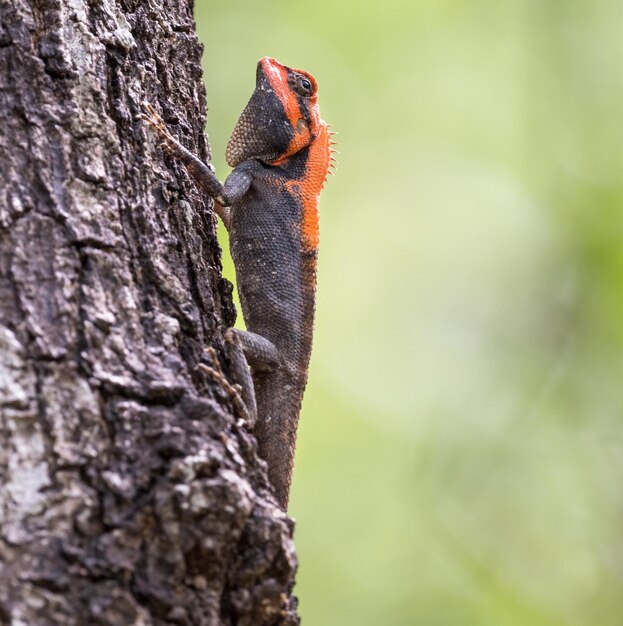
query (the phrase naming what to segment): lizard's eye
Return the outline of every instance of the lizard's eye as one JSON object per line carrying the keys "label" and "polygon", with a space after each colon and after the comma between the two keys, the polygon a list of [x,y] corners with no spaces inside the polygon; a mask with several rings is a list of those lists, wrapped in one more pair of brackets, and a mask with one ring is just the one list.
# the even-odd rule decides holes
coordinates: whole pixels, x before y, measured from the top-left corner
{"label": "lizard's eye", "polygon": [[314,87],[312,83],[307,77],[300,75],[295,75],[292,85],[295,91],[301,95],[309,97],[309,96],[313,95]]}

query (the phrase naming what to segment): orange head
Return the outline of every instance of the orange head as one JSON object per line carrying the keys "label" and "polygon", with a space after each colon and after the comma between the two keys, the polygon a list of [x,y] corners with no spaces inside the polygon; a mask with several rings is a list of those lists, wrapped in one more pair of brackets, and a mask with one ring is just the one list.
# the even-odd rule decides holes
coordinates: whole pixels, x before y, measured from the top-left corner
{"label": "orange head", "polygon": [[254,159],[263,161],[269,164],[278,165],[297,152],[309,146],[318,137],[326,132],[326,125],[321,121],[317,98],[317,85],[315,79],[308,72],[290,68],[269,57],[263,57],[257,66],[255,91],[241,115],[229,141],[226,152],[227,163],[233,167],[245,160]]}

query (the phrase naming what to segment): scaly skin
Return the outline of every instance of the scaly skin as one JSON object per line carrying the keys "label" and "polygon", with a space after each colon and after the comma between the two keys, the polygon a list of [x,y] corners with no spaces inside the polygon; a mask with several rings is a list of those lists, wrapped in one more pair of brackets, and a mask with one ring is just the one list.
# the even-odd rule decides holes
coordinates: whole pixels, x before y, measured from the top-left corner
{"label": "scaly skin", "polygon": [[255,91],[240,117],[227,146],[227,161],[234,169],[223,186],[206,166],[182,147],[170,134],[153,109],[147,105],[146,119],[164,140],[165,147],[185,164],[191,174],[217,203],[215,207],[228,229],[244,320],[249,332],[229,330],[230,341],[241,347],[252,370],[258,417],[255,429],[260,456],[268,462],[269,477],[280,505],[287,510],[299,414],[306,384],[313,334],[319,230],[318,225],[318,198],[331,164],[331,133],[320,117],[315,79],[307,73],[284,66],[267,56],[258,62]]}

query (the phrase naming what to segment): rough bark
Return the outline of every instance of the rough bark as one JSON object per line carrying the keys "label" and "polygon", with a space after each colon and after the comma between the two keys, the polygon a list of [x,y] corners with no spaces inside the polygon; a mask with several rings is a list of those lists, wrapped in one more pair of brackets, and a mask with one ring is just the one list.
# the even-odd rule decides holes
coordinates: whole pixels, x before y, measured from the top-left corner
{"label": "rough bark", "polygon": [[27,626],[193,624],[282,625],[299,623],[291,591],[296,563],[289,520],[279,511],[268,489],[264,465],[257,458],[255,440],[242,426],[226,384],[200,365],[220,366],[206,349],[213,346],[225,376],[229,373],[221,335],[234,319],[230,285],[222,277],[213,213],[183,171],[160,151],[153,136],[136,118],[144,98],[154,104],[190,148],[206,157],[208,148],[203,134],[205,103],[200,64],[201,48],[195,35],[191,0],[0,0],[0,623]]}

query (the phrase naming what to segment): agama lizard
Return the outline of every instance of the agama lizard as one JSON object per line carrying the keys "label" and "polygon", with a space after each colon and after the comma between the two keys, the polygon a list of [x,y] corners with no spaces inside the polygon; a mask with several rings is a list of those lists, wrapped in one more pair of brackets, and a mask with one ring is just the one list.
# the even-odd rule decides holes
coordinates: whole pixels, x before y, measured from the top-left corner
{"label": "agama lizard", "polygon": [[319,115],[316,80],[308,73],[285,66],[267,56],[258,62],[255,90],[236,124],[226,149],[227,162],[233,169],[223,185],[211,169],[186,149],[174,138],[151,106],[147,104],[144,118],[163,140],[163,147],[183,163],[193,178],[215,202],[215,210],[228,230],[243,315],[248,332],[229,328],[225,335],[234,355],[242,353],[253,375],[251,390],[244,389],[244,373],[238,375],[250,410],[257,406],[256,434],[259,454],[267,462],[269,478],[281,508],[287,510],[299,414],[307,378],[312,342],[315,302],[317,257],[319,238],[318,198],[331,164],[331,132]]}

